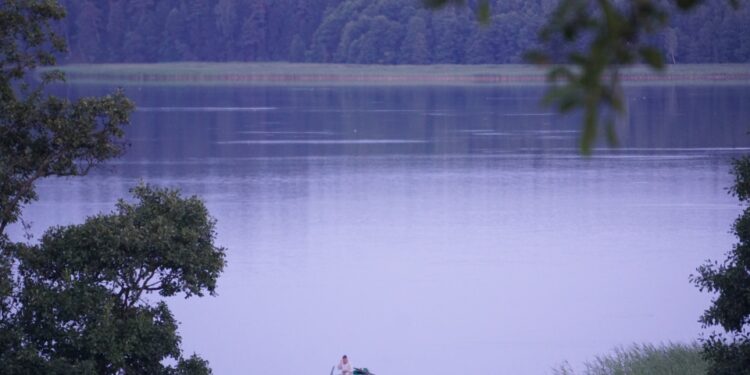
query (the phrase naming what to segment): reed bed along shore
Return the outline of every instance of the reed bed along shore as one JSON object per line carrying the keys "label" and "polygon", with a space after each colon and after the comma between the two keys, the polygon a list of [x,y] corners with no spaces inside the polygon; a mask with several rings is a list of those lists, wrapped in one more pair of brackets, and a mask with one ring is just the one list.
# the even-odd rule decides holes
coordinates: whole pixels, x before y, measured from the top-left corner
{"label": "reed bed along shore", "polygon": [[[90,64],[68,65],[57,67],[67,74],[67,81],[73,83],[102,83],[122,85],[453,85],[518,86],[541,85],[546,84],[546,71],[540,67],[528,65],[368,65],[281,63],[156,63],[152,64]],[[622,80],[627,85],[750,85],[750,64],[688,64],[668,66],[663,72],[656,72],[644,66],[629,67],[621,71]]]}
{"label": "reed bed along shore", "polygon": [[686,344],[671,343],[662,345],[640,344],[633,345],[627,348],[617,348],[608,354],[597,356],[592,360],[586,363],[577,372],[568,362],[552,370],[554,375],[684,375],[705,375],[708,368],[707,362],[703,359],[700,345],[696,343]]}

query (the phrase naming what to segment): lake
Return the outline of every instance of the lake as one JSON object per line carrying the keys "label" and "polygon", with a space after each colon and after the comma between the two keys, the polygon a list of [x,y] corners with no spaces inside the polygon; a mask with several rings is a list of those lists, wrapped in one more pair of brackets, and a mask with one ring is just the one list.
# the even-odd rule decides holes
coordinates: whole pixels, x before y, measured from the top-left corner
{"label": "lake", "polygon": [[[40,200],[24,210],[36,238],[49,225],[79,223],[88,215],[108,210],[140,180],[201,196],[217,221],[218,244],[228,248],[228,266],[219,281],[218,296],[168,301],[179,322],[185,352],[203,355],[217,374],[327,374],[343,353],[349,355],[355,367],[367,367],[377,374],[545,374],[566,360],[575,366],[617,346],[635,343],[690,342],[702,332],[697,320],[711,299],[688,282],[689,275],[707,258],[721,259],[734,243],[728,228],[742,209],[724,189],[730,185],[729,161],[750,151],[750,86],[631,87],[627,89],[628,114],[618,122],[619,149],[600,145],[589,159],[578,154],[579,117],[562,117],[539,105],[543,88],[485,87],[188,87],[130,86],[125,90],[138,106],[126,135],[131,147],[126,155],[84,178],[43,180],[39,185]],[[55,90],[70,97],[106,93],[112,87],[72,85]],[[16,226],[9,233],[18,240],[22,232]]]}

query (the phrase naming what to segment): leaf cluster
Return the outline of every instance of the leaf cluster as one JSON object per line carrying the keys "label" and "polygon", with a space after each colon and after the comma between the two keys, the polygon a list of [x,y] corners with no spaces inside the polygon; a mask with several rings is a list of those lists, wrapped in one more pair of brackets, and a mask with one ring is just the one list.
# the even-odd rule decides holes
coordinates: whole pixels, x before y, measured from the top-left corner
{"label": "leaf cluster", "polygon": [[[750,323],[750,207],[746,207],[742,214],[737,218],[732,227],[732,232],[738,240],[723,262],[708,261],[697,269],[697,275],[691,275],[691,281],[701,290],[713,294],[711,306],[705,311],[700,320],[704,327],[720,326],[728,335],[714,332],[704,339],[704,349],[706,357],[712,361],[710,374],[750,374],[750,336],[747,328]],[[746,205],[750,199],[750,157],[746,156],[733,162],[734,184],[728,191]]]}
{"label": "leaf cluster", "polygon": [[750,374],[750,334],[745,332],[734,334],[729,338],[724,335],[713,332],[708,337],[703,339],[703,354],[706,359],[710,361],[710,366],[708,372],[709,375],[745,375]]}
{"label": "leaf cluster", "polygon": [[51,176],[73,176],[86,174],[92,167],[121,154],[127,145],[121,140],[134,105],[120,90],[108,96],[71,101],[44,94],[46,84],[65,79],[60,72],[52,72],[44,75],[42,83],[31,88],[29,74],[35,67],[55,64],[54,54],[64,50],[64,42],[54,33],[52,23],[65,15],[64,9],[55,1],[29,0],[11,0],[0,3],[0,117],[0,237],[8,225],[19,220],[22,207],[37,198],[34,186],[38,179]]}
{"label": "leaf cluster", "polygon": [[[548,81],[553,84],[545,96],[545,103],[556,106],[561,113],[577,110],[583,111],[583,129],[580,141],[581,152],[586,155],[590,154],[602,126],[608,145],[617,146],[618,140],[614,126],[616,116],[626,111],[618,69],[624,66],[642,63],[657,71],[664,69],[664,59],[657,46],[649,44],[647,36],[655,34],[666,26],[671,9],[668,3],[654,0],[561,0],[540,34],[542,41],[546,43],[550,50],[557,50],[557,56],[543,50],[531,51],[527,54],[527,61],[544,66],[556,63],[548,72]],[[704,0],[677,0],[675,4],[678,10],[687,11],[701,4]],[[738,8],[740,0],[729,0],[730,4]]]}
{"label": "leaf cluster", "polygon": [[[64,18],[66,13],[64,8],[57,1],[39,0],[4,0],[0,5],[0,86],[6,91],[11,80],[23,78],[29,70],[42,66],[55,65],[55,53],[66,51],[66,45],[64,39],[54,31],[52,21],[58,21]],[[6,95],[7,91],[1,94]]]}
{"label": "leaf cluster", "polygon": [[40,373],[64,372],[107,374],[132,373],[206,373],[194,370],[208,371],[205,361],[195,357],[173,368],[161,363],[166,358],[182,361],[177,323],[164,302],[152,303],[147,296],[153,292],[165,297],[181,294],[187,298],[194,295],[215,294],[216,281],[225,264],[225,249],[214,245],[214,223],[202,202],[196,197],[183,198],[176,191],[141,185],[131,190],[137,202],[120,201],[113,213],[88,218],[83,224],[49,229],[37,246],[16,245],[19,281],[23,288],[19,291],[17,310],[10,318],[16,339],[0,357],[3,362],[27,369],[38,369]]}
{"label": "leaf cluster", "polygon": [[616,115],[626,110],[618,71],[620,67],[642,62],[657,70],[664,69],[664,63],[659,49],[643,42],[643,35],[654,33],[667,23],[667,11],[652,1],[644,0],[622,2],[606,0],[562,0],[539,35],[546,44],[557,44],[559,51],[557,57],[543,51],[532,51],[526,56],[529,61],[543,66],[561,60],[548,71],[548,79],[552,84],[545,97],[545,103],[556,106],[561,113],[580,109],[583,113],[583,128],[580,144],[582,153],[590,154],[599,132],[600,123],[604,123],[607,142],[615,147],[618,143],[614,126]]}
{"label": "leaf cluster", "polygon": [[[478,0],[476,3],[476,13],[478,21],[482,23],[489,23],[491,16],[491,6],[489,0]],[[441,8],[448,5],[461,6],[466,4],[466,0],[423,0],[423,4],[428,7],[433,8]]]}

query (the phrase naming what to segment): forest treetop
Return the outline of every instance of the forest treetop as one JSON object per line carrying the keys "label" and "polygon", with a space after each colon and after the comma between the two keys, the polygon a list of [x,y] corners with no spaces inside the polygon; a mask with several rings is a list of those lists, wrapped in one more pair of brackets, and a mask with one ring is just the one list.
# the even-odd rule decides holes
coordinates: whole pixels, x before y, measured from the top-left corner
{"label": "forest treetop", "polygon": [[[425,9],[421,0],[199,0],[187,2],[175,0],[146,0],[130,1],[108,0],[63,0],[68,16],[59,26],[69,45],[69,53],[61,59],[65,62],[257,61],[294,61],[381,64],[419,64],[442,63],[473,64],[522,62],[526,51],[539,46],[537,35],[558,4],[557,0],[494,0],[490,2],[490,22],[484,25],[476,21],[479,8],[473,0],[463,7],[449,6],[437,11]],[[728,1],[709,1],[685,14],[674,13],[665,29],[649,37],[670,63],[696,63],[750,62],[750,7],[733,8]],[[672,2],[658,0],[669,8]]]}

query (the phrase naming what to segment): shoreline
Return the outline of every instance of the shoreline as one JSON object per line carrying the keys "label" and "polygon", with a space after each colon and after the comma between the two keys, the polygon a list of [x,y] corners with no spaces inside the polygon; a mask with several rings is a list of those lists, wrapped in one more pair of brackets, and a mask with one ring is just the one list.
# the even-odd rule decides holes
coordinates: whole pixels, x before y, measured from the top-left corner
{"label": "shoreline", "polygon": [[[80,84],[159,85],[191,86],[196,85],[290,85],[305,86],[342,85],[447,86],[539,86],[547,84],[545,68],[528,65],[357,65],[335,64],[279,63],[154,63],[150,64],[77,64],[38,69],[38,73],[58,69],[66,73],[66,82]],[[663,72],[656,72],[644,66],[627,67],[620,72],[623,85],[750,85],[750,64],[685,64],[681,65],[668,65]]]}

